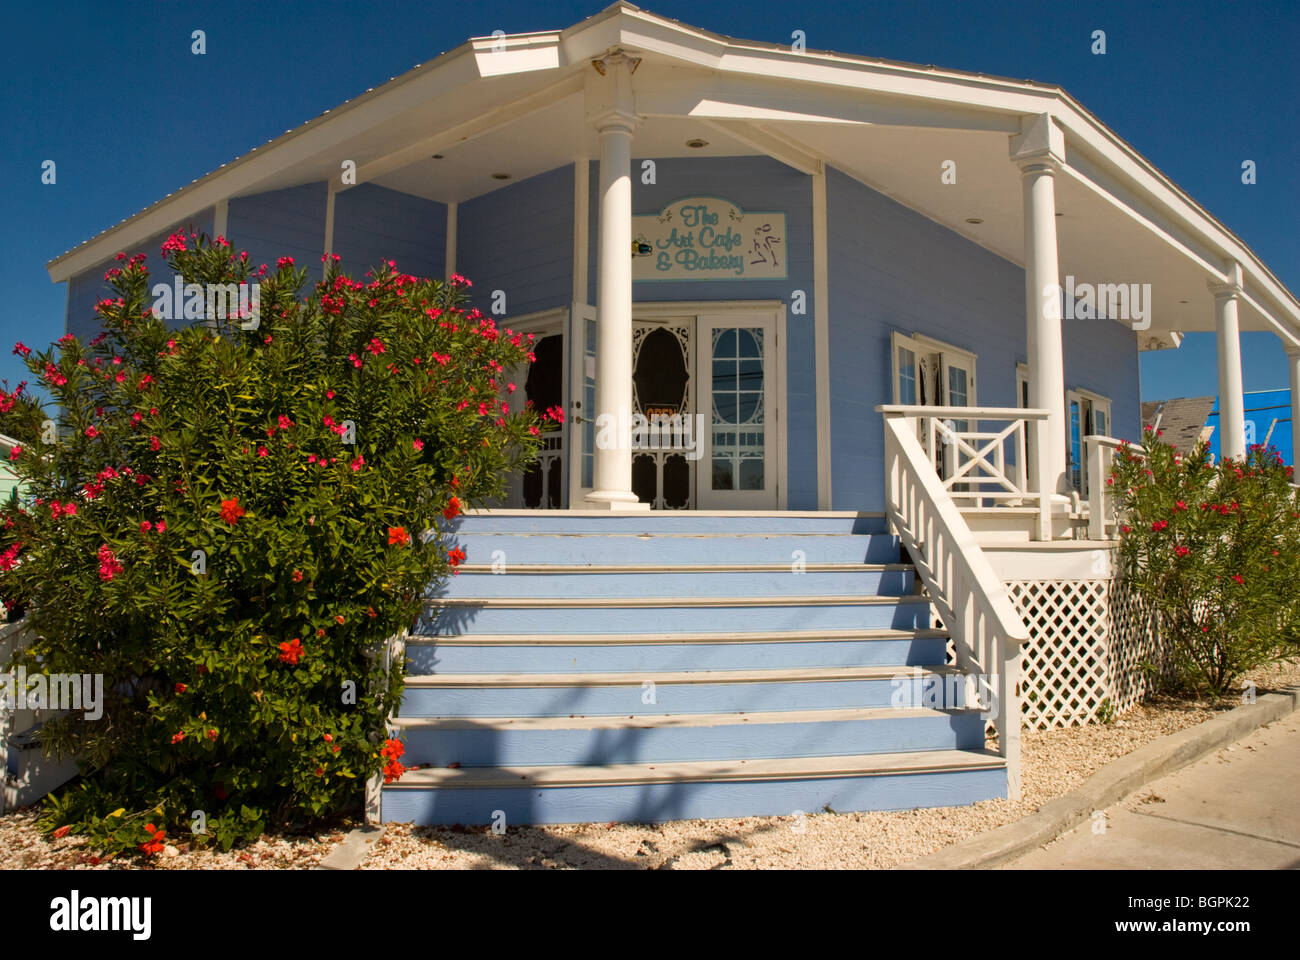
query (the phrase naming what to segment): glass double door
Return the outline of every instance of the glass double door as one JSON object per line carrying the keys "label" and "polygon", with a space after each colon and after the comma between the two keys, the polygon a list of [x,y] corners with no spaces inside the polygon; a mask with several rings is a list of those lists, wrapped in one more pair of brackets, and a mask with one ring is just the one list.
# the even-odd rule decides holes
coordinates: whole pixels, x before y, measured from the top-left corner
{"label": "glass double door", "polygon": [[[640,500],[662,510],[709,509],[773,509],[777,507],[775,394],[775,319],[768,314],[741,314],[721,316],[691,315],[634,318],[632,344],[632,488]],[[574,357],[582,378],[574,381],[575,400],[588,411],[594,408],[597,325],[593,314],[576,316],[575,331],[583,332],[582,358]],[[571,506],[578,507],[592,483],[596,429],[590,418],[577,427]]]}

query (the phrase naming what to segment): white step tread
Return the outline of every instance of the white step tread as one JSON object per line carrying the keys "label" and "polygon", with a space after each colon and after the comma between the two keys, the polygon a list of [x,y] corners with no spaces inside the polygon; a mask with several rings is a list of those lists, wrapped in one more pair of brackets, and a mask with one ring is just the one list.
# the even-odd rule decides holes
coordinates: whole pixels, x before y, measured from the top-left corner
{"label": "white step tread", "polygon": [[1005,768],[1005,760],[992,751],[937,750],[933,751],[798,758],[622,764],[598,766],[571,766],[467,767],[454,769],[431,767],[409,770],[399,781],[385,786],[384,790],[405,789],[454,788],[597,786],[630,785],[661,782],[691,782],[816,779],[824,778],[892,775]]}
{"label": "white step tread", "polygon": [[505,673],[501,674],[471,673],[408,675],[404,683],[411,687],[557,687],[621,685],[640,686],[648,680],[658,684],[692,684],[760,682],[769,683],[867,680],[945,675],[961,675],[962,671],[954,666],[913,667],[900,665],[873,666],[782,668],[743,670],[589,673]]}
{"label": "white step tread", "polygon": [[897,629],[879,628],[873,629],[701,633],[597,634],[497,634],[432,636],[406,635],[402,638],[407,645],[453,645],[476,646],[507,645],[594,645],[626,645],[815,642],[850,640],[902,640],[922,638],[947,638],[950,632],[937,628]]}
{"label": "white step tread", "polygon": [[[656,574],[733,572],[758,573],[793,573],[792,563],[753,563],[680,564],[668,563],[653,564],[547,563],[506,564],[503,575],[526,574],[636,574],[641,573]],[[905,572],[915,569],[911,563],[807,562],[802,565],[803,573],[836,572]],[[460,573],[495,574],[494,564],[467,564],[459,566]]]}
{"label": "white step tread", "polygon": [[497,732],[512,730],[533,732],[554,730],[607,729],[689,728],[787,723],[816,723],[884,719],[947,718],[956,715],[980,713],[978,708],[949,709],[874,707],[870,708],[844,708],[798,711],[769,711],[765,712],[606,716],[526,717],[430,717],[392,718],[388,724],[403,730],[476,730],[487,729]]}
{"label": "white step tread", "polygon": [[844,606],[895,605],[901,603],[929,603],[928,597],[918,594],[907,594],[896,596],[863,595],[853,595],[711,597],[707,596],[672,597],[533,597],[425,598],[426,605],[454,607],[486,607],[546,609],[557,608],[629,608],[700,607]]}

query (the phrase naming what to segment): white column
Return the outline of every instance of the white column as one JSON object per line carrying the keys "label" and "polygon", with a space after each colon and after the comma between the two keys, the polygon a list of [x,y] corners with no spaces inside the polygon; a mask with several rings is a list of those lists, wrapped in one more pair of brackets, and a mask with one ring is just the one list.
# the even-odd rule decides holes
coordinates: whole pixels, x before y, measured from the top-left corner
{"label": "white column", "polygon": [[631,487],[632,467],[631,432],[632,394],[632,276],[631,139],[637,120],[633,109],[630,71],[625,56],[616,53],[604,58],[605,73],[590,80],[587,92],[588,118],[600,134],[598,230],[596,385],[595,389],[596,447],[594,454],[594,489],[587,495],[584,506],[595,509],[634,510],[650,508],[639,502]]}
{"label": "white column", "polygon": [[1246,454],[1244,416],[1244,401],[1238,314],[1238,299],[1242,291],[1242,272],[1239,264],[1233,262],[1228,269],[1228,281],[1224,283],[1210,281],[1209,286],[1214,295],[1218,362],[1220,435],[1219,444],[1221,457],[1243,458]]}
{"label": "white column", "polygon": [[1293,464],[1300,456],[1300,347],[1288,347],[1287,352],[1290,386],[1290,400],[1292,428],[1292,456]]}
{"label": "white column", "polygon": [[1057,244],[1054,175],[1064,161],[1064,136],[1048,114],[1025,118],[1020,135],[1011,138],[1011,154],[1022,174],[1026,303],[1026,336],[1030,406],[1050,411],[1034,463],[1034,490],[1064,494],[1068,484],[1066,473],[1066,427],[1061,312],[1061,293]]}

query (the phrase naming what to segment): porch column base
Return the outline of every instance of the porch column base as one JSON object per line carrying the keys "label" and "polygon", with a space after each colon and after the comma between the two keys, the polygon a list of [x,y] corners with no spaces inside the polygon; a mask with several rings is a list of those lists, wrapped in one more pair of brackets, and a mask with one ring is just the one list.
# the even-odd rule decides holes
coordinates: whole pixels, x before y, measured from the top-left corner
{"label": "porch column base", "polygon": [[617,511],[622,512],[649,512],[651,504],[640,501],[635,495],[616,491],[594,491],[585,497],[582,505],[584,509]]}

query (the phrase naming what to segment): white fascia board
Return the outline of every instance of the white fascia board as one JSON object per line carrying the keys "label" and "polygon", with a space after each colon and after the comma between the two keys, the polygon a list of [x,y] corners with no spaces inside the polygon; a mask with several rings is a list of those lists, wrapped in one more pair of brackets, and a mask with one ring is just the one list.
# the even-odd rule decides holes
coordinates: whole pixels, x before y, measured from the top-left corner
{"label": "white fascia board", "polygon": [[471,39],[470,44],[474,51],[475,60],[481,77],[494,77],[534,71],[558,69],[562,64],[559,31],[550,31],[537,33],[492,36]]}

